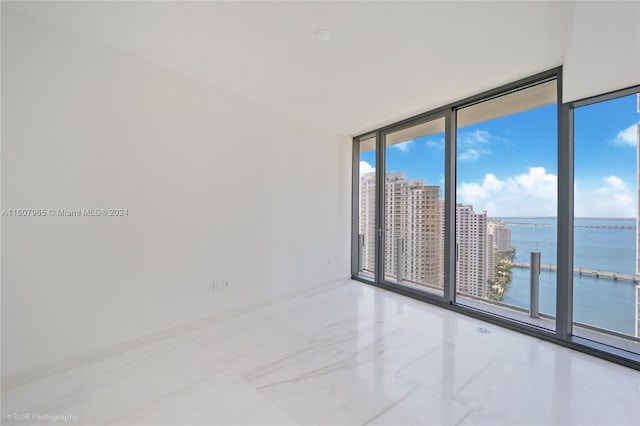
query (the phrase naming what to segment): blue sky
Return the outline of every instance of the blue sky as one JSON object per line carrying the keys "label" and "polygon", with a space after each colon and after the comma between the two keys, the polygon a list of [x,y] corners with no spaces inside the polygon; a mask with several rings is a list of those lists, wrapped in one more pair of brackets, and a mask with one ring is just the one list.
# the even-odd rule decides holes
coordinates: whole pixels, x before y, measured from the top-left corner
{"label": "blue sky", "polygon": [[[556,135],[556,105],[551,105],[458,129],[458,163],[457,201],[473,205],[476,210],[487,210],[490,216],[552,216],[556,213],[557,158]],[[635,217],[637,204],[636,163],[637,132],[635,125],[640,122],[640,115],[636,109],[636,94],[626,97],[577,109],[575,113],[575,215],[582,217]],[[423,179],[428,184],[441,185],[444,173],[444,134],[437,134],[387,148],[387,171],[405,171],[408,177]],[[361,154],[364,170],[375,163],[373,151]]]}

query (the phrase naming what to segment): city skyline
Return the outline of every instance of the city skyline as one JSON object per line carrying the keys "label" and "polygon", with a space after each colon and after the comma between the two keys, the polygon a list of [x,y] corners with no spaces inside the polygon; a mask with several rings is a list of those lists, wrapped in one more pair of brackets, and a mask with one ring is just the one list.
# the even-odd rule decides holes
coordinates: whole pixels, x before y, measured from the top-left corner
{"label": "city skyline", "polygon": [[[422,179],[409,179],[404,172],[385,174],[385,217],[384,272],[386,277],[400,283],[405,282],[416,284],[437,292],[442,292],[444,281],[444,202],[440,185],[426,185]],[[458,291],[463,294],[488,299],[496,277],[496,269],[500,259],[512,259],[511,234],[509,229],[501,223],[488,221],[486,212],[476,212],[471,205],[457,204],[456,209],[456,245],[457,249],[456,278]],[[359,213],[359,270],[372,275],[375,268],[375,172],[368,172],[360,177]]]}

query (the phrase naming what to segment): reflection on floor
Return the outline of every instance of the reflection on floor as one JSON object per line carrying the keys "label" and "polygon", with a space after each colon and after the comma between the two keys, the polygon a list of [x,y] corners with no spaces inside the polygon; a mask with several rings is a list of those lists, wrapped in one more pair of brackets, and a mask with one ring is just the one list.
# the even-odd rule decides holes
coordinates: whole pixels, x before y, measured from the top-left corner
{"label": "reflection on floor", "polygon": [[[554,317],[549,315],[544,315],[537,318],[531,318],[527,310],[509,306],[504,304],[492,303],[475,298],[458,295],[457,302],[463,305],[504,317],[549,330],[554,331],[556,326]],[[631,336],[625,337],[617,333],[584,325],[574,324],[573,331],[574,335],[590,340],[637,354],[640,354],[640,339]]]}
{"label": "reflection on floor", "polygon": [[138,424],[142,425],[229,424],[469,424],[640,425],[640,372],[360,283],[349,280],[158,342],[5,391],[2,395],[3,424]]}

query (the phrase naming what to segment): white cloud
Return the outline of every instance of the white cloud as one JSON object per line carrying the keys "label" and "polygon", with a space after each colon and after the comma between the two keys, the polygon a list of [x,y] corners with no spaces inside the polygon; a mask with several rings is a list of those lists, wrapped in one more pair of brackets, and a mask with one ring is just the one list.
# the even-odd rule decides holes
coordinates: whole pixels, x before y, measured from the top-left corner
{"label": "white cloud", "polygon": [[597,192],[602,193],[608,193],[620,191],[625,191],[628,189],[626,184],[621,178],[611,175],[613,176],[607,176],[602,179],[606,186],[598,188]]}
{"label": "white cloud", "polygon": [[557,176],[546,172],[545,167],[531,167],[528,174],[522,174],[515,177],[515,179],[519,186],[525,190],[527,194],[542,199],[556,199],[557,187]]}
{"label": "white cloud", "polygon": [[426,146],[432,148],[444,149],[444,143],[445,142],[444,138],[440,138],[434,139],[433,138],[426,141]]}
{"label": "white cloud", "polygon": [[[603,177],[602,181],[603,185],[594,190],[590,190],[576,183],[575,206],[575,215],[579,217],[635,217],[636,213],[636,201],[633,193],[625,182],[621,178],[612,175]],[[578,187],[582,187],[580,193],[577,192]],[[594,191],[598,196],[593,196]]]}
{"label": "white cloud", "polygon": [[493,139],[496,139],[490,132],[483,130],[478,129],[471,132],[463,132],[458,135],[457,141],[460,146],[477,146],[487,144]]}
{"label": "white cloud", "polygon": [[400,151],[404,152],[408,152],[410,148],[410,146],[413,142],[413,140],[408,140],[408,141],[392,145],[390,146],[397,149]]}
{"label": "white cloud", "polygon": [[360,161],[359,166],[360,177],[361,176],[373,172],[375,172],[375,168],[365,161]]}
{"label": "white cloud", "polygon": [[492,153],[488,146],[498,142],[505,142],[506,140],[497,136],[496,136],[485,130],[478,129],[470,132],[462,132],[458,135],[457,140],[459,153],[458,160],[463,161],[475,161],[483,155]]}
{"label": "white cloud", "polygon": [[489,190],[494,192],[501,191],[506,186],[505,182],[499,180],[495,175],[491,174],[487,174],[484,179],[483,183],[483,187],[484,187]]}
{"label": "white cloud", "polygon": [[473,205],[476,211],[486,210],[490,216],[555,216],[556,209],[557,176],[548,172],[542,167],[530,167],[526,173],[510,177],[503,180],[490,173],[486,174],[482,182],[464,182],[460,184],[457,193],[461,202]]}
{"label": "white cloud", "polygon": [[461,161],[474,161],[478,159],[480,157],[481,153],[478,149],[469,148],[457,157]]}
{"label": "white cloud", "polygon": [[613,143],[617,145],[622,145],[636,147],[638,143],[638,126],[640,123],[637,123],[630,126],[618,132],[618,133]]}

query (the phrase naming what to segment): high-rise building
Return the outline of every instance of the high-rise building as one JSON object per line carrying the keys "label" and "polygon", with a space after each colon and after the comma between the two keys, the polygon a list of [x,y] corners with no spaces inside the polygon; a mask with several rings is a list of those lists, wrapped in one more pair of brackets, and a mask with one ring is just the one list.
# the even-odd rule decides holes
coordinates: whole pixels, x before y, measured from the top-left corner
{"label": "high-rise building", "polygon": [[443,262],[444,226],[443,204],[439,186],[426,185],[421,179],[407,179],[404,173],[388,173],[386,177],[385,190],[385,273],[400,281],[404,280],[436,288],[443,288]]}
{"label": "high-rise building", "polygon": [[488,251],[487,255],[488,261],[489,298],[495,300],[502,300],[506,289],[505,288],[510,281],[511,277],[510,269],[507,265],[511,264],[516,251],[511,245],[511,230],[501,221],[494,219],[489,219],[487,224],[488,242]]}
{"label": "high-rise building", "polygon": [[493,241],[493,247],[496,251],[501,252],[508,252],[512,251],[511,240],[511,230],[502,222],[494,220],[490,220],[487,225],[488,230],[488,234],[494,236]]}
{"label": "high-rise building", "polygon": [[478,297],[486,297],[488,292],[489,264],[488,248],[490,241],[487,235],[487,212],[475,212],[472,206],[459,204],[456,207],[456,244],[457,248],[456,279],[457,293]]}
{"label": "high-rise building", "polygon": [[[443,262],[444,232],[444,213],[440,187],[429,185],[418,179],[407,179],[405,173],[386,173],[385,194],[385,275],[390,279],[411,282],[434,288],[442,288],[444,271]],[[367,173],[360,178],[360,236],[364,239],[362,247],[362,270],[373,271],[375,260],[375,173]]]}
{"label": "high-rise building", "polygon": [[[385,226],[384,269],[386,278],[422,285],[433,288],[442,288],[444,275],[444,206],[440,187],[429,185],[418,179],[408,179],[403,172],[385,174]],[[511,252],[510,230],[502,223],[495,223],[488,232],[487,212],[475,212],[472,206],[459,204],[456,208],[456,239],[457,251],[456,276],[458,292],[477,297],[487,297],[489,280],[495,277],[496,266],[503,253]],[[362,269],[372,271],[375,260],[375,173],[369,173],[360,178],[360,233],[364,238],[362,249]]]}
{"label": "high-rise building", "polygon": [[489,231],[487,237],[487,278],[491,283],[496,279],[497,275],[497,268],[499,260],[498,250],[495,248],[496,244],[495,242],[496,236],[490,232],[490,228],[488,228]]}
{"label": "high-rise building", "polygon": [[359,241],[361,245],[360,261],[361,263],[360,268],[363,272],[372,274],[375,269],[375,208],[376,202],[375,179],[375,172],[364,174],[360,179],[359,191],[360,197],[359,207],[360,213],[360,218],[359,231],[360,237]]}

